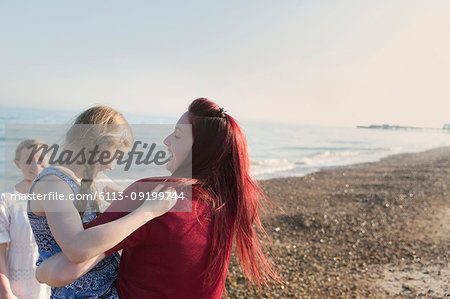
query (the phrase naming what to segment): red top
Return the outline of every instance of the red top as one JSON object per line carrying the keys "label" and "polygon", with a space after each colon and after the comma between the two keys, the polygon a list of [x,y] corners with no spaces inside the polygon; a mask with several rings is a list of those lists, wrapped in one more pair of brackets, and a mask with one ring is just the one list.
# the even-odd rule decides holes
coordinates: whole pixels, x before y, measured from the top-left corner
{"label": "red top", "polygon": [[[116,285],[120,298],[140,298],[221,298],[225,281],[218,272],[216,283],[211,286],[204,286],[205,273],[210,252],[212,231],[213,227],[210,208],[203,202],[197,199],[195,190],[192,195],[192,200],[178,200],[174,210],[181,205],[192,205],[192,212],[170,212],[152,220],[141,227],[105,254],[109,255],[123,248]],[[130,205],[137,207],[140,201],[123,200],[114,202],[105,212],[88,224],[86,228],[109,222],[124,216],[130,212],[109,212],[113,211],[130,211]],[[125,199],[133,192],[150,191],[156,186],[155,180],[149,183],[150,178],[135,182],[122,193]],[[232,239],[230,236],[228,243],[227,265],[230,257]],[[122,205],[129,205],[124,209],[120,209]]]}

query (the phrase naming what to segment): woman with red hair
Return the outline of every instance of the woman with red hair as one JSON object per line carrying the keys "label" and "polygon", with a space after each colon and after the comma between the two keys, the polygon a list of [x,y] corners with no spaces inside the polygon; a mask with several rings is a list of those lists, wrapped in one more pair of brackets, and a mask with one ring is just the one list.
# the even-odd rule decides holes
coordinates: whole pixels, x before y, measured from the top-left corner
{"label": "woman with red hair", "polygon": [[[149,191],[162,181],[175,181],[177,192],[187,191],[185,182],[189,182],[193,190],[185,193],[191,201],[178,200],[172,211],[150,221],[113,248],[105,253],[107,256],[123,248],[116,287],[121,298],[220,298],[223,292],[231,251],[233,237],[236,241],[236,252],[245,275],[249,281],[259,287],[277,278],[268,260],[261,249],[255,227],[264,233],[258,214],[259,208],[264,195],[250,174],[247,146],[245,137],[237,122],[219,106],[208,99],[200,98],[192,102],[187,112],[182,115],[173,132],[164,141],[171,156],[166,167],[173,175],[168,178],[150,178],[135,182],[124,191],[124,198],[127,198],[127,193]],[[102,254],[96,258],[75,265],[62,255],[55,256],[47,260],[38,269],[37,278],[41,281],[53,286],[61,286],[69,283],[87,271],[106,255]],[[126,212],[109,212],[108,210],[88,225],[98,225],[124,216]],[[187,203],[192,204],[192,212],[180,212]],[[124,204],[119,202],[113,204],[110,209],[115,205],[114,211],[118,211],[117,205]]]}

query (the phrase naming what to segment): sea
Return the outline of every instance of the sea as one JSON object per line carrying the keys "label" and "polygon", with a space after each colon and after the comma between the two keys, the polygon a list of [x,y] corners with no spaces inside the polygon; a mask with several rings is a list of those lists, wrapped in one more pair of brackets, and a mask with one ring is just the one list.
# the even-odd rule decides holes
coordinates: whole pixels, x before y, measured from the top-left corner
{"label": "sea", "polygon": [[[301,176],[322,169],[376,161],[393,154],[419,152],[438,147],[450,146],[450,133],[434,132],[364,129],[353,127],[324,126],[316,125],[287,124],[270,122],[241,121],[240,123],[246,135],[249,149],[251,164],[251,170],[254,177],[258,180],[284,177]],[[21,179],[21,175],[12,162],[14,155],[14,150],[18,143],[25,138],[38,137],[49,143],[56,133],[44,128],[55,128],[60,139],[80,111],[65,111],[8,107],[0,107],[0,190],[13,183],[17,182]],[[130,124],[135,124],[138,131],[144,136],[148,133],[149,126],[160,128],[160,135],[153,135],[158,144],[157,149],[164,150],[162,142],[165,133],[169,135],[178,117],[138,114],[123,114]],[[147,170],[144,165],[138,170],[135,178],[157,175],[168,175],[164,167],[153,173]],[[22,126],[26,128],[34,127],[39,132],[40,136],[30,136],[29,131],[21,130]],[[114,178],[114,171],[109,175]]]}

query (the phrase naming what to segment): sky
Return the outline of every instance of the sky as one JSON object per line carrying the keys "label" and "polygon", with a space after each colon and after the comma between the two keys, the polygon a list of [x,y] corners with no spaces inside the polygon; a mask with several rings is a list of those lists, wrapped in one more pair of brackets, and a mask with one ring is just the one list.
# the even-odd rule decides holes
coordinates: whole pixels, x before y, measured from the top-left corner
{"label": "sky", "polygon": [[93,104],[107,104],[124,112],[145,114],[178,115],[184,112],[191,101],[199,97],[209,97],[238,119],[308,124],[346,125],[390,124],[437,127],[450,122],[450,0],[318,1],[136,1],[53,1],[0,1],[0,105],[52,109],[82,110]]}

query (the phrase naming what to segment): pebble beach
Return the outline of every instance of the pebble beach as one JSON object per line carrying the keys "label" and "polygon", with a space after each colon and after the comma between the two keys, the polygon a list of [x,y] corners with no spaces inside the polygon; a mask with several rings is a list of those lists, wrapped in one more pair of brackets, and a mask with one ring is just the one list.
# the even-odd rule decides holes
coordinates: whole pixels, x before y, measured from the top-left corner
{"label": "pebble beach", "polygon": [[262,242],[271,256],[277,270],[284,283],[265,287],[260,291],[248,285],[236,263],[234,253],[231,259],[226,286],[228,298],[446,298],[450,296],[450,269],[449,265],[450,241],[450,146],[417,153],[391,156],[376,162],[322,170],[302,177],[265,180],[259,182],[265,193],[275,203],[266,205],[261,218],[271,242],[262,236]]}

